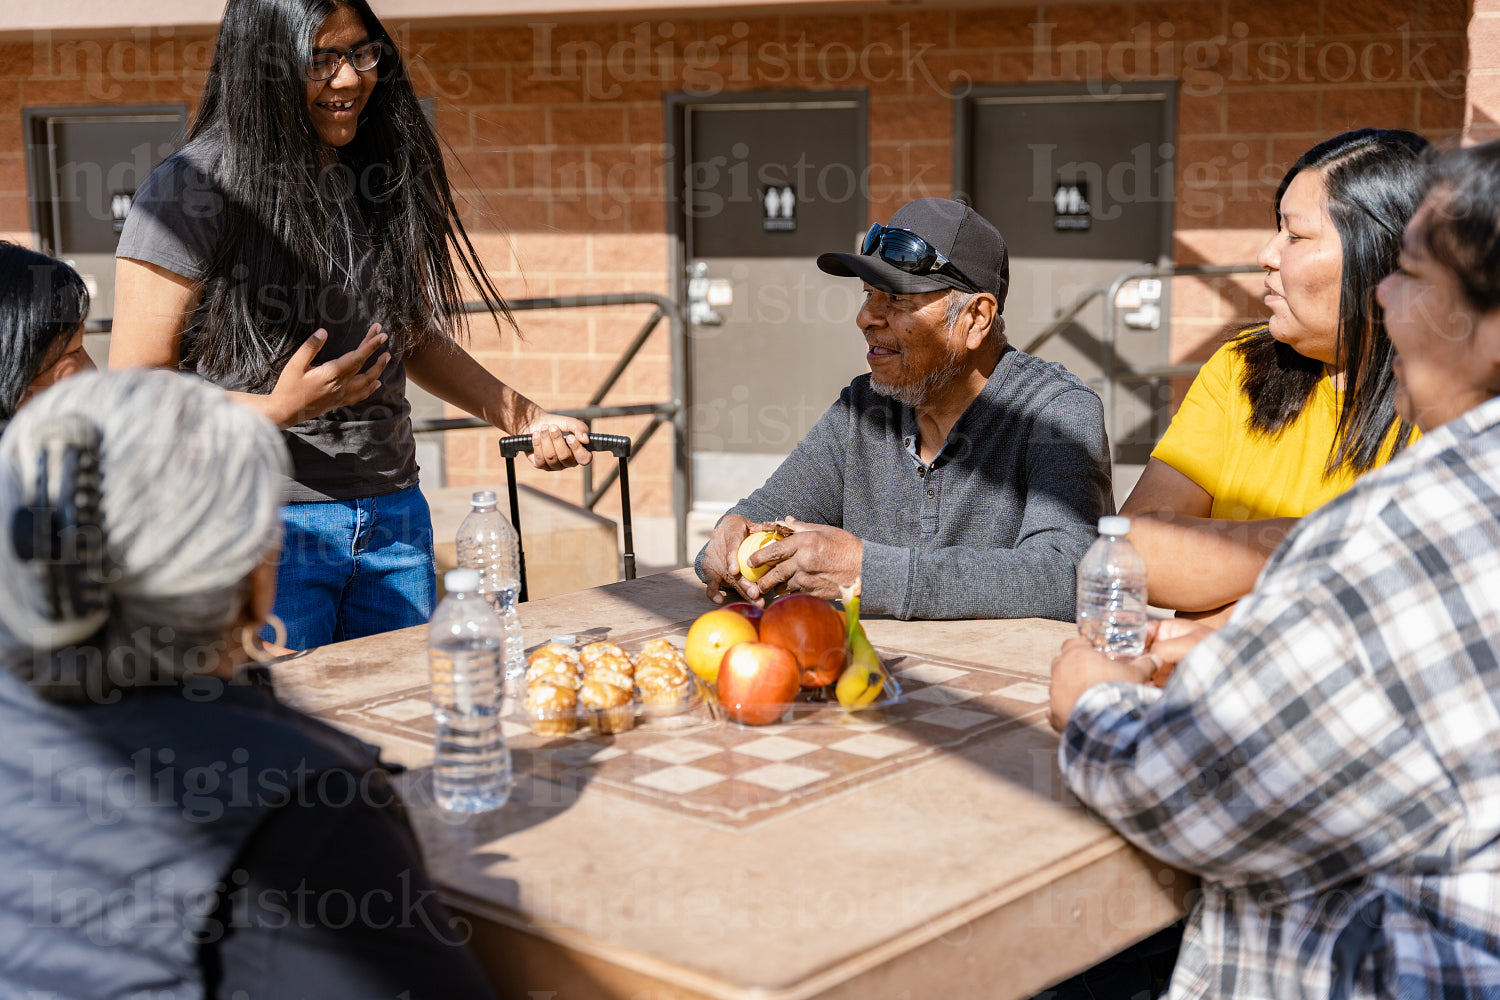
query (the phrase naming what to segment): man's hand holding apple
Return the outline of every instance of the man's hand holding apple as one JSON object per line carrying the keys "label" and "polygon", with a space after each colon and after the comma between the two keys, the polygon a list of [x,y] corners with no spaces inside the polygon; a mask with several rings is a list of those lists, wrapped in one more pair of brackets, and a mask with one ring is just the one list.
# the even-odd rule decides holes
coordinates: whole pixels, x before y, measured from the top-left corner
{"label": "man's hand holding apple", "polygon": [[746,588],[751,586],[740,578],[736,551],[752,529],[752,522],[738,514],[728,513],[717,524],[704,553],[702,568],[706,583],[708,596],[714,603],[723,604],[725,587],[732,587],[748,598]]}
{"label": "man's hand holding apple", "polygon": [[[770,568],[753,584],[738,576],[738,588],[751,602],[759,602],[763,595],[785,582],[790,590],[831,600],[840,597],[840,586],[848,586],[861,575],[862,541],[853,534],[831,526],[802,522],[787,518],[782,524],[791,532],[790,536],[767,543],[748,557],[751,568],[770,564]],[[775,525],[754,525],[749,530],[770,530]]]}

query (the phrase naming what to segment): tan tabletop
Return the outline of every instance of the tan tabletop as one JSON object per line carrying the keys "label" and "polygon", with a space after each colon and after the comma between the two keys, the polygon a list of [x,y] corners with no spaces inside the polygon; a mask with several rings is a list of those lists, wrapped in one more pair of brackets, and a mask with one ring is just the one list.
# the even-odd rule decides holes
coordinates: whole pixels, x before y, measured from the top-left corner
{"label": "tan tabletop", "polygon": [[[906,699],[873,718],[827,713],[760,728],[687,724],[689,728],[540,740],[516,719],[508,722],[517,769],[517,786],[504,810],[460,819],[431,807],[424,634],[421,627],[322,648],[277,669],[278,690],[292,703],[383,747],[387,758],[413,767],[404,785],[431,870],[454,909],[470,919],[474,948],[504,996],[540,1000],[853,997],[904,1000],[1026,997],[1167,925],[1180,915],[1189,880],[1143,856],[1081,809],[1061,787],[1046,710],[1047,665],[1072,626],[1043,620],[922,622],[870,619],[866,632],[900,679]],[[529,645],[560,633],[630,642],[658,635],[681,637],[688,622],[710,607],[696,578],[687,570],[524,604],[520,615]]]}

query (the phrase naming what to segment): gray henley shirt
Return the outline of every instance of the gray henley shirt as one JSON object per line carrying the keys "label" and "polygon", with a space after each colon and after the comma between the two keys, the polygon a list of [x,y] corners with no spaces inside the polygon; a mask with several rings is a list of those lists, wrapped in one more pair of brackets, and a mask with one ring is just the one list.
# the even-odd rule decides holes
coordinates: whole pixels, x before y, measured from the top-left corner
{"label": "gray henley shirt", "polygon": [[[862,540],[862,605],[865,611],[908,619],[1044,617],[1068,621],[1075,616],[1075,568],[1095,536],[1097,519],[1114,511],[1102,407],[1098,396],[1064,367],[1007,347],[978,398],[964,412],[930,466],[920,462],[915,411],[873,391],[868,374],[857,376],[765,484],[730,510],[756,522],[788,517],[843,528]],[[695,562],[701,579],[704,553]]]}

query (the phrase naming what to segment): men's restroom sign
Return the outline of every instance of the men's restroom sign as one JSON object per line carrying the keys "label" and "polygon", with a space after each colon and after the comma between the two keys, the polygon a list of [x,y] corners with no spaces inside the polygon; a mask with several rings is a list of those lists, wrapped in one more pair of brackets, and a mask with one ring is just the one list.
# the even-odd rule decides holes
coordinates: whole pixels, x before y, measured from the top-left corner
{"label": "men's restroom sign", "polygon": [[1084,231],[1090,229],[1091,221],[1087,182],[1082,180],[1059,181],[1056,186],[1053,201],[1055,210],[1054,217],[1054,228],[1059,231],[1066,230]]}
{"label": "men's restroom sign", "polygon": [[796,230],[796,213],[797,197],[791,186],[773,186],[766,189],[762,194],[763,217],[763,232],[792,232]]}

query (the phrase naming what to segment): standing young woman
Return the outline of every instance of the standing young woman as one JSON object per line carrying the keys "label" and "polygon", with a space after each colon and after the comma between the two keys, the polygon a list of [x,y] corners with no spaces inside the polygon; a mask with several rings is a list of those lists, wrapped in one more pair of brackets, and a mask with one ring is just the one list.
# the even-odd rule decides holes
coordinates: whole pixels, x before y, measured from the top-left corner
{"label": "standing young woman", "polygon": [[1277,231],[1260,252],[1269,321],[1229,341],[1203,367],[1121,512],[1136,518],[1131,537],[1146,560],[1151,603],[1190,617],[1223,618],[1230,604],[1249,591],[1266,560],[1299,518],[1347,489],[1359,475],[1386,462],[1409,441],[1412,427],[1395,412],[1390,342],[1374,294],[1377,283],[1394,265],[1403,229],[1419,202],[1425,139],[1406,131],[1365,129],[1327,139],[1304,154],[1285,175],[1276,196]]}
{"label": "standing young woman", "polygon": [[430,514],[420,493],[405,385],[408,374],[417,384],[506,432],[535,435],[534,465],[551,470],[588,462],[586,427],[574,419],[550,414],[486,372],[451,337],[466,326],[462,305],[466,285],[483,298],[493,318],[512,319],[459,221],[438,141],[416,98],[400,55],[365,0],[229,0],[200,108],[183,149],[161,165],[139,191],[119,244],[111,367],[178,366],[231,390],[282,427],[293,459],[276,612],[287,624],[289,646],[304,648],[426,621],[436,600]]}

